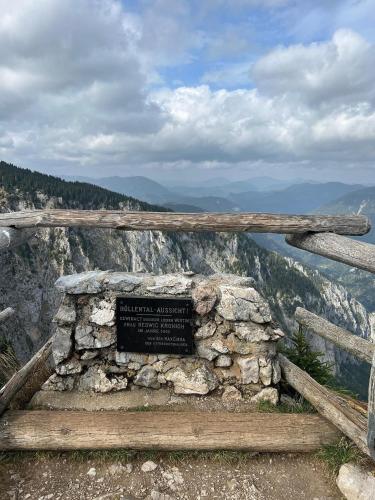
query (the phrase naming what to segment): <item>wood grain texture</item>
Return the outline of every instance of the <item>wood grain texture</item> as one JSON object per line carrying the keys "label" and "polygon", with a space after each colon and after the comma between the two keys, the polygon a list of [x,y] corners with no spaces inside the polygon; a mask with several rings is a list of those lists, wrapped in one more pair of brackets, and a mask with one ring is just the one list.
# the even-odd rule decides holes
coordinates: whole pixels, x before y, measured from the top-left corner
{"label": "wood grain texture", "polygon": [[364,361],[371,364],[375,350],[375,345],[367,340],[357,336],[342,328],[335,325],[323,318],[303,308],[298,307],[295,313],[295,317],[298,323],[314,333],[330,341],[339,347],[347,351]]}
{"label": "wood grain texture", "polygon": [[367,442],[370,453],[373,459],[375,460],[375,353],[374,353],[371,370],[369,383],[368,402],[368,427]]}
{"label": "wood grain texture", "polygon": [[17,229],[10,227],[0,227],[0,251],[10,249],[20,245],[26,242],[35,235],[35,230],[27,229]]}
{"label": "wood grain texture", "polygon": [[35,210],[0,214],[0,226],[19,228],[48,227],[95,227],[128,230],[200,231],[249,232],[294,233],[302,233],[307,231],[320,232],[334,232],[340,234],[362,235],[367,233],[371,226],[368,218],[363,216],[288,215],[253,213],[228,214],[216,213],[199,213],[195,214],[187,213],[141,212],[78,210]]}
{"label": "wood grain texture", "polygon": [[13,308],[9,307],[0,312],[0,323],[4,322],[15,314],[15,310]]}
{"label": "wood grain texture", "polygon": [[342,398],[337,394],[321,385],[311,377],[284,356],[279,353],[279,359],[284,379],[290,385],[315,407],[319,413],[331,422],[343,433],[352,440],[363,453],[370,455],[369,449],[367,445],[367,419],[363,414],[357,411]]}
{"label": "wood grain texture", "polygon": [[51,353],[52,345],[52,337],[46,343],[18,372],[16,372],[0,391],[0,415],[4,412],[12,399],[24,385],[32,374],[35,371],[46,362]]}
{"label": "wood grain texture", "polygon": [[375,245],[362,242],[345,237],[338,234],[327,233],[315,234],[308,233],[304,234],[286,235],[286,242],[290,245],[328,258],[369,272],[375,273]]}
{"label": "wood grain texture", "polygon": [[96,412],[74,411],[38,411],[7,411],[0,420],[0,450],[42,450],[108,449],[115,448],[169,450],[210,450],[219,449],[276,452],[309,452],[334,441],[339,437],[338,431],[329,423],[317,415],[301,414],[206,412],[132,412],[110,411]]}

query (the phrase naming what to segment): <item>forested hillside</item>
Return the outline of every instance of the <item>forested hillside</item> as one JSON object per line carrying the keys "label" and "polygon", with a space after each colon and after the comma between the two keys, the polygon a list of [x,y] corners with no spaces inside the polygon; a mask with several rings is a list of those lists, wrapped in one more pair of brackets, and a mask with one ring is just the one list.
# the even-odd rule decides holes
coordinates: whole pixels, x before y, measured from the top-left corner
{"label": "forested hillside", "polygon": [[117,209],[122,207],[127,204],[132,204],[140,210],[153,210],[164,211],[166,210],[118,193],[87,183],[65,181],[57,177],[22,168],[0,161],[0,187],[8,193],[7,199],[10,203],[13,198],[17,202],[19,193],[27,194],[26,198],[37,208],[43,208],[45,205],[45,199],[41,194],[45,195],[46,197],[61,198],[66,206],[70,208],[79,208],[83,206],[87,209],[92,209],[104,207],[108,209]]}

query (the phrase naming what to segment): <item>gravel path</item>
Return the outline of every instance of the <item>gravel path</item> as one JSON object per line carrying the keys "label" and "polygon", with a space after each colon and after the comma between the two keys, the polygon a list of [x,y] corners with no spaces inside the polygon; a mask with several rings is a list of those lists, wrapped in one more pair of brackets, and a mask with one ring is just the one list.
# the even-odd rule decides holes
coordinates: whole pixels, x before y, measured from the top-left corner
{"label": "gravel path", "polygon": [[237,454],[225,452],[215,452],[196,455],[185,455],[177,453],[163,454],[147,454],[129,455],[113,452],[108,455],[88,453],[72,454],[38,454],[30,455],[20,454],[0,460],[0,499],[5,500],[87,500],[116,499],[131,500],[136,499],[163,500],[182,499],[189,500],[214,499],[237,500],[290,500],[295,498],[316,500],[341,499],[333,477],[322,462],[310,455],[286,454]]}

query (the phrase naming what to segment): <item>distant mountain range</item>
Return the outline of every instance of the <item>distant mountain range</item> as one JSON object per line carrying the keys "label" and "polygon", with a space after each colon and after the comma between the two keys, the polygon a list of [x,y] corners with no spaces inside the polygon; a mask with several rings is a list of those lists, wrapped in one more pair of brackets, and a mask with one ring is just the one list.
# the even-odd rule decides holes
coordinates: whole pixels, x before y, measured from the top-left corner
{"label": "distant mountain range", "polygon": [[[364,188],[360,185],[351,185],[338,182],[316,183],[308,182],[300,183],[285,187],[286,182],[266,177],[260,177],[244,181],[234,182],[216,186],[206,184],[195,187],[167,187],[155,181],[143,176],[134,176],[130,177],[109,177],[94,179],[83,177],[74,179],[91,183],[102,187],[149,203],[162,205],[172,209],[184,211],[233,212],[249,211],[257,212],[296,213],[308,213],[317,209],[322,205],[349,193]],[[261,186],[263,190],[249,190],[250,185],[257,188]],[[269,191],[264,190],[268,186]]]}
{"label": "distant mountain range", "polygon": [[[283,235],[262,235],[252,235],[257,243],[270,250],[276,251],[285,256],[289,256],[313,268],[317,269],[328,277],[337,281],[343,285],[371,312],[375,312],[375,276],[371,273],[359,270],[309,253],[289,246],[285,243]],[[356,238],[361,241],[365,241],[375,245],[375,187],[368,188],[363,188],[349,192],[344,195],[330,201],[315,210],[316,213],[320,213],[336,215],[341,214],[363,214],[368,216],[371,220],[373,229],[366,235]]]}

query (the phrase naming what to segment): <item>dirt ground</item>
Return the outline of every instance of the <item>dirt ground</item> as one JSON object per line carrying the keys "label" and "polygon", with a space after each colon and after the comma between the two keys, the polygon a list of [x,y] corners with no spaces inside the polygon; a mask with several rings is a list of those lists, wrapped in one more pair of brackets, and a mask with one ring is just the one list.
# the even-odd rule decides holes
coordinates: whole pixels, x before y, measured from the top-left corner
{"label": "dirt ground", "polygon": [[[45,453],[6,455],[0,456],[0,500],[81,500],[118,499],[129,500],[138,499],[161,500],[182,499],[189,500],[214,499],[237,500],[287,500],[294,499],[325,500],[342,498],[335,484],[335,479],[324,463],[313,455],[303,454],[259,454],[220,452],[185,454],[181,453],[155,454],[150,453],[132,454],[123,452],[95,453],[80,452],[55,454]],[[155,470],[141,471],[146,468]]]}

